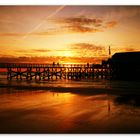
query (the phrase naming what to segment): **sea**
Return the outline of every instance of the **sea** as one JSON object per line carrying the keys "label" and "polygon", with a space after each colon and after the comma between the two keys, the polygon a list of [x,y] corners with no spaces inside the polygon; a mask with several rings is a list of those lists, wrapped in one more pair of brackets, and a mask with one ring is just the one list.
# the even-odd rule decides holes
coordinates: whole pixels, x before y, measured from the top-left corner
{"label": "sea", "polygon": [[115,81],[99,79],[95,79],[71,80],[61,79],[63,80],[38,81],[14,80],[8,81],[4,76],[0,76],[0,133],[17,134],[80,134],[93,134],[128,133],[140,133],[140,82],[132,81]]}

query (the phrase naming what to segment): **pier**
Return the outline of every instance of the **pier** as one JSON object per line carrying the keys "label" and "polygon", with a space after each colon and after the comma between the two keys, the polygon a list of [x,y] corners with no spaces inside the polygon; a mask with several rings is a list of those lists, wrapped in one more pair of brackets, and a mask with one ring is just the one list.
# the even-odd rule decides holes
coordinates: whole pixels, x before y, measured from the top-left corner
{"label": "pier", "polygon": [[54,80],[61,79],[76,80],[92,78],[92,79],[96,78],[97,79],[107,79],[109,76],[109,68],[107,64],[106,63],[98,64],[58,64],[39,64],[21,63],[0,63],[0,69],[6,69],[7,76],[7,80],[13,80],[11,79],[22,80]]}
{"label": "pier", "polygon": [[101,64],[88,64],[90,63],[84,64],[62,64],[56,63],[58,64],[52,63],[53,64],[27,63],[0,63],[0,71],[4,71],[1,69],[4,69],[7,75],[7,80],[17,79],[18,80],[53,80],[62,79],[75,80],[96,78],[97,79],[101,79],[122,80],[127,80],[140,81],[140,52],[124,52],[122,53],[117,53],[107,60],[103,60]]}

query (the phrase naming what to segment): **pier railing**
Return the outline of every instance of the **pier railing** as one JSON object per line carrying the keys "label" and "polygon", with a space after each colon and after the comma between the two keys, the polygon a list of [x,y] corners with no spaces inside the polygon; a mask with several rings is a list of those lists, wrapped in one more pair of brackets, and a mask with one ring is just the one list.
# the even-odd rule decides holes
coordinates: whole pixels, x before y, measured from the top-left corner
{"label": "pier railing", "polygon": [[99,68],[100,66],[100,68],[104,66],[100,64],[43,64],[29,63],[0,63],[0,68],[11,68],[9,67],[14,68],[39,68],[54,67],[94,67]]}

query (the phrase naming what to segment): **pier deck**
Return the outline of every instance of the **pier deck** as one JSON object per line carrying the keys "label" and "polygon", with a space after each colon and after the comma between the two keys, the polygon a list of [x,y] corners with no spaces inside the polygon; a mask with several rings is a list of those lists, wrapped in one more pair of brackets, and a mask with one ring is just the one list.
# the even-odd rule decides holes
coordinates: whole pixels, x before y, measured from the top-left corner
{"label": "pier deck", "polygon": [[33,80],[33,79],[38,80],[42,80],[59,79],[63,79],[61,78],[68,79],[73,79],[78,80],[76,79],[93,78],[107,78],[109,75],[109,67],[108,69],[107,65],[99,64],[40,64],[22,63],[0,63],[0,69],[4,69],[5,67],[7,74],[7,79],[10,80],[14,79],[21,80],[25,79],[28,80]]}

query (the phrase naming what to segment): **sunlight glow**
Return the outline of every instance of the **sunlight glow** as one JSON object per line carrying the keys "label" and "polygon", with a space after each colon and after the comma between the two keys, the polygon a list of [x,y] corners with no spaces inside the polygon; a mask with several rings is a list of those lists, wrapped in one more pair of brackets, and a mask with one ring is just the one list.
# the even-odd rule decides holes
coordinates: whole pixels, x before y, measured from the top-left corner
{"label": "sunlight glow", "polygon": [[[11,62],[30,62],[32,58],[33,63],[35,58],[40,59],[42,62],[41,56],[47,63],[58,62],[63,61],[63,63],[95,63],[104,60],[108,55],[108,46],[111,46],[111,55],[117,52],[132,52],[140,50],[139,43],[140,45],[139,34],[139,23],[140,7],[131,7],[122,6],[121,8],[118,6],[68,6],[60,5],[62,6],[20,6],[22,7],[14,6],[0,6],[0,48],[2,48],[0,51],[0,61],[7,61],[8,63],[10,57]],[[26,60],[23,58],[28,58]]]}

